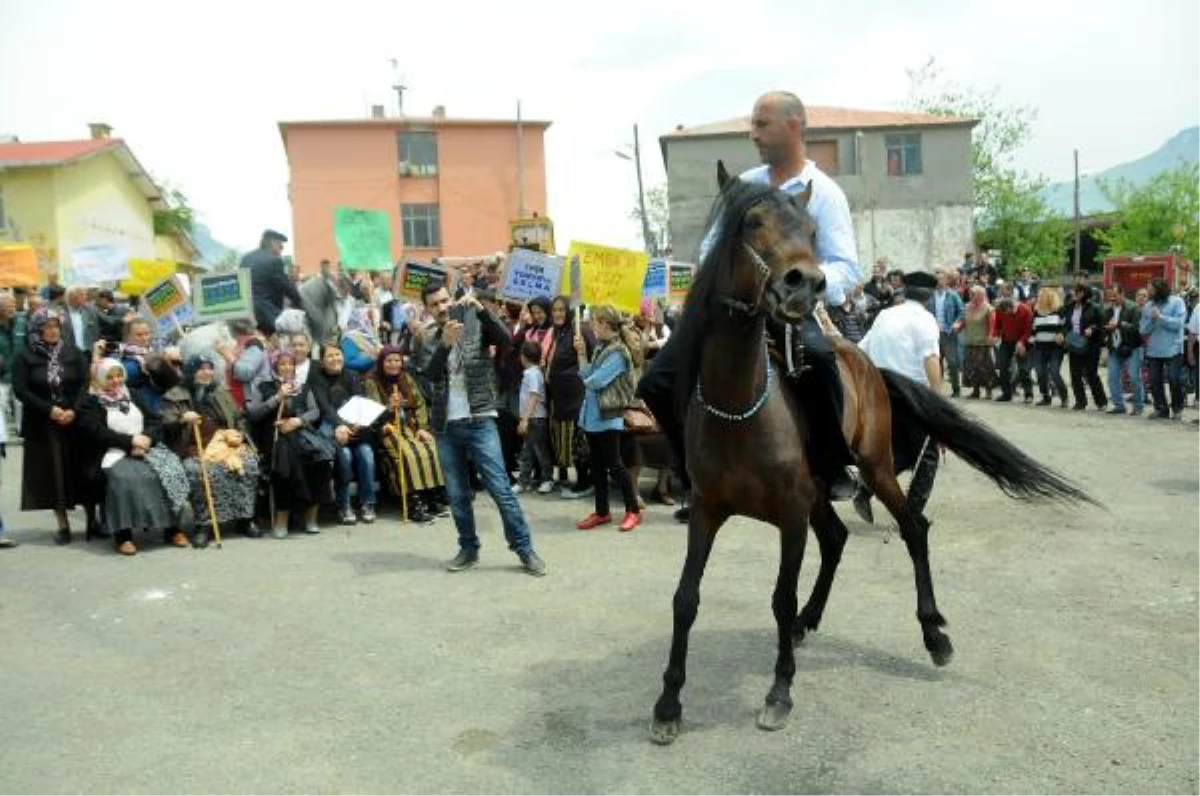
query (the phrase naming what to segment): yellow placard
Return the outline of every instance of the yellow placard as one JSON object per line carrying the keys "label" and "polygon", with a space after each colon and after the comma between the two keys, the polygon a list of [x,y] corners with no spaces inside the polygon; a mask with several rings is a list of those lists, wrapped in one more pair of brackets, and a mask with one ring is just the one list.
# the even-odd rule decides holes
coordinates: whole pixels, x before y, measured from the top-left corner
{"label": "yellow placard", "polygon": [[139,296],[156,284],[164,279],[175,274],[177,270],[177,263],[166,260],[129,259],[128,263],[130,272],[129,277],[118,282],[118,289],[127,295],[134,296]]}
{"label": "yellow placard", "polygon": [[0,287],[36,287],[40,281],[40,273],[38,267],[38,259],[35,249],[29,244],[0,244]]}
{"label": "yellow placard", "polygon": [[[643,286],[650,256],[645,252],[614,248],[572,240],[569,250],[569,257],[579,257],[579,271],[581,279],[579,294],[582,301],[589,306],[609,304],[624,312],[635,313],[639,311]],[[564,283],[571,279],[567,273]]]}

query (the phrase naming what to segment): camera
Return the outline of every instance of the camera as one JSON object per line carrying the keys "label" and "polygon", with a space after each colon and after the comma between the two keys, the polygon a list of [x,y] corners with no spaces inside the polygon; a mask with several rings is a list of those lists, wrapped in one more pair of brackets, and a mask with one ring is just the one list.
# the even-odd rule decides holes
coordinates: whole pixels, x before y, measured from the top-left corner
{"label": "camera", "polygon": [[449,319],[461,323],[465,322],[466,312],[466,307],[460,304],[454,304],[449,309]]}

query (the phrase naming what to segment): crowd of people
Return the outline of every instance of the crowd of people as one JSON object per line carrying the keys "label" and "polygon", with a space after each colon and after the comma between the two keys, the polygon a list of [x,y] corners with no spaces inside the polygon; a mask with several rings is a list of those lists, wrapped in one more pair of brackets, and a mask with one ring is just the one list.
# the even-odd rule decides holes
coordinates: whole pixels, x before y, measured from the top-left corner
{"label": "crowd of people", "polygon": [[[1181,419],[1184,407],[1200,399],[1197,347],[1200,325],[1196,288],[1173,292],[1165,280],[1155,279],[1128,297],[1118,285],[1097,289],[1085,271],[1076,273],[1072,285],[1041,285],[1029,269],[1022,269],[1014,281],[1005,282],[983,255],[977,262],[970,252],[962,264],[933,270],[938,284],[926,306],[938,322],[942,363],[952,396],[1050,406],[1055,403],[1082,412],[1090,406],[1113,415],[1145,415],[1156,420]],[[882,260],[874,265],[872,277],[830,315],[844,335],[856,341],[863,337],[881,308],[903,302],[905,274]],[[1065,360],[1067,377],[1061,371]]]}
{"label": "crowd of people", "polygon": [[[166,545],[205,547],[218,531],[276,538],[320,532],[323,521],[374,523],[380,497],[393,499],[409,521],[425,525],[453,515],[467,567],[479,547],[470,503],[475,491],[486,489],[499,504],[509,544],[532,575],[543,572],[515,495],[595,500],[576,527],[588,530],[610,522],[609,490],[618,490],[624,507],[620,530],[636,529],[646,504],[633,481],[646,459],[622,418],[642,364],[669,336],[661,306],[648,301],[633,319],[609,307],[593,307],[579,324],[567,296],[538,298],[523,304],[501,301],[494,290],[495,275],[482,265],[464,268],[454,288],[432,284],[422,299],[397,298],[379,275],[332,275],[343,283],[336,332],[319,340],[277,321],[290,308],[295,283],[256,295],[257,318],[225,322],[198,347],[189,338],[163,340],[150,320],[111,303],[107,291],[80,289],[0,294],[0,351],[6,390],[0,398],[24,441],[20,510],[54,512],[58,545],[75,541],[68,512],[83,507],[86,539],[110,538],[119,554],[133,555],[158,533]],[[370,423],[349,420],[342,410],[357,397],[387,408]],[[660,476],[651,497],[672,504],[669,463],[659,459]],[[277,241],[268,233],[259,252],[278,255]],[[262,255],[263,268],[283,269],[282,261]]]}

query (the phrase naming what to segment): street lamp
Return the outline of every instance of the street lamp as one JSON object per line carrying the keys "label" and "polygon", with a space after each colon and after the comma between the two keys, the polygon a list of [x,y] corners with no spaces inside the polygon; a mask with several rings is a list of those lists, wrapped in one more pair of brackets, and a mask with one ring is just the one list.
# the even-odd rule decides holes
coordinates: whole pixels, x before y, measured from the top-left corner
{"label": "street lamp", "polygon": [[643,182],[640,160],[640,148],[638,126],[633,124],[633,158],[628,153],[618,150],[614,150],[614,154],[625,160],[634,160],[637,175],[639,208],[641,218],[644,247],[648,253],[654,254],[653,249],[648,219],[645,206]]}

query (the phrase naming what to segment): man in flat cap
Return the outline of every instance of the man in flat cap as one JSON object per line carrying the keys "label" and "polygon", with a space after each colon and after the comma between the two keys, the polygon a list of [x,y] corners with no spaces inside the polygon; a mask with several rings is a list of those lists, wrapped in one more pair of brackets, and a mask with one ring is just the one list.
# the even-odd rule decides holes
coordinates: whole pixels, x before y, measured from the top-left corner
{"label": "man in flat cap", "polygon": [[301,296],[288,276],[282,257],[283,244],[289,239],[281,233],[268,229],[262,235],[259,248],[242,257],[240,267],[251,269],[251,284],[256,323],[264,335],[274,334],[276,319],[284,308],[283,302],[286,297],[294,308],[303,309]]}
{"label": "man in flat cap", "polygon": [[[878,368],[891,370],[920,383],[940,394],[942,387],[938,323],[926,305],[938,283],[937,278],[926,272],[912,272],[904,275],[904,302],[882,310],[859,346]],[[893,458],[896,473],[913,467],[913,475],[908,494],[909,507],[918,513],[922,512],[929,498],[938,466],[938,447],[933,440],[915,428],[893,428]],[[864,520],[871,523],[870,492],[861,484],[854,500],[855,508]]]}

